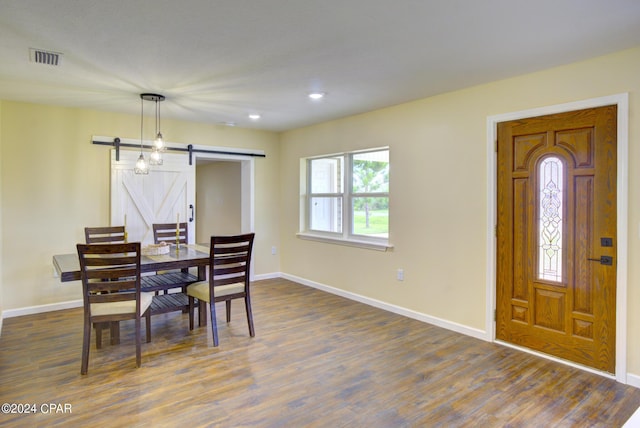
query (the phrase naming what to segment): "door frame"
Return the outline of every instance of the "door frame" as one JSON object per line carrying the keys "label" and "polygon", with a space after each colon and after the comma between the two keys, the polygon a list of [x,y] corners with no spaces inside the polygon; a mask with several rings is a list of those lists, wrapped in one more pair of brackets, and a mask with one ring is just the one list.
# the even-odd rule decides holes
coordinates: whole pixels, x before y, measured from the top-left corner
{"label": "door frame", "polygon": [[487,225],[486,251],[487,255],[486,302],[486,310],[485,329],[488,341],[498,343],[599,374],[608,377],[613,377],[606,373],[507,343],[496,339],[496,322],[494,317],[497,305],[496,298],[496,268],[497,182],[497,124],[501,122],[611,105],[617,105],[617,248],[616,321],[616,348],[615,379],[622,384],[627,384],[627,293],[628,253],[628,145],[629,99],[628,92],[608,96],[489,116],[487,120]]}

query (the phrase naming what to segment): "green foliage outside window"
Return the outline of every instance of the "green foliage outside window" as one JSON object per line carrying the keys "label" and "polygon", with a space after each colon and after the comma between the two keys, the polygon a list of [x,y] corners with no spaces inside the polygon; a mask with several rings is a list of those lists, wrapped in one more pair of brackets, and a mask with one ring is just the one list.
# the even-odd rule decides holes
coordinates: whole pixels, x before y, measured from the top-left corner
{"label": "green foliage outside window", "polygon": [[[354,234],[384,234],[388,233],[388,214],[389,202],[388,197],[365,197],[359,196],[353,198],[354,222]],[[363,194],[389,191],[389,163],[382,161],[353,159],[353,194]]]}

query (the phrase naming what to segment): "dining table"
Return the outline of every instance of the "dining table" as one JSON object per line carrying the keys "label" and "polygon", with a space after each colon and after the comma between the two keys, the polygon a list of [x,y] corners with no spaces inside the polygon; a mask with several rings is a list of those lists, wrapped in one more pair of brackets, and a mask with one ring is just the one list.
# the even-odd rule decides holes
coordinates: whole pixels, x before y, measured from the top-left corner
{"label": "dining table", "polygon": [[[142,253],[141,258],[142,291],[151,292],[167,290],[175,287],[175,281],[167,281],[162,279],[177,279],[181,276],[184,282],[193,282],[206,279],[206,268],[210,262],[209,245],[205,244],[171,244],[168,253],[149,255]],[[53,265],[56,272],[62,282],[79,281],[81,277],[79,258],[77,253],[53,255]],[[199,309],[199,325],[206,325],[206,311]],[[164,276],[156,273],[178,271],[170,276]],[[197,277],[189,272],[189,268],[197,268]]]}

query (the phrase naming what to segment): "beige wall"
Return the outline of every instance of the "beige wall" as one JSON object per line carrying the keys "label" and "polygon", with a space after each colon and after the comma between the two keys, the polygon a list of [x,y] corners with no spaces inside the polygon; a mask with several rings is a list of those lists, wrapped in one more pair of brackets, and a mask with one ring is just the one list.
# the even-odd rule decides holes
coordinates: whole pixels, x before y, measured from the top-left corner
{"label": "beige wall", "polygon": [[[603,57],[446,94],[284,133],[281,140],[282,238],[282,268],[283,272],[483,331],[486,317],[487,234],[487,116],[630,92],[629,185],[629,238],[628,302],[620,302],[628,307],[628,372],[640,374],[640,265],[634,262],[640,258],[638,230],[640,201],[640,150],[638,146],[640,115],[640,48]],[[307,156],[389,145],[391,158],[390,241],[395,247],[391,252],[381,252],[296,239],[299,210],[299,159]],[[397,268],[404,268],[405,280],[401,283],[394,278]]]}
{"label": "beige wall", "polygon": [[[88,225],[108,224],[110,216],[110,180],[109,147],[90,144],[93,135],[116,136],[126,138],[139,138],[139,117],[98,111],[4,101],[0,113],[1,132],[0,168],[2,219],[2,251],[1,276],[3,307],[4,311],[80,299],[79,282],[63,283],[53,277],[52,258],[54,254],[75,252],[75,243],[83,242],[83,228]],[[169,142],[264,150],[266,157],[255,159],[256,210],[266,213],[256,218],[255,274],[261,274],[279,271],[279,258],[271,255],[271,246],[278,242],[279,232],[275,204],[261,195],[277,194],[279,166],[278,134],[274,133],[168,120],[163,120],[163,133]]]}
{"label": "beige wall", "polygon": [[196,205],[197,209],[196,216],[196,242],[209,242],[211,236],[241,233],[241,167],[239,162],[225,161],[216,161],[196,165]]}

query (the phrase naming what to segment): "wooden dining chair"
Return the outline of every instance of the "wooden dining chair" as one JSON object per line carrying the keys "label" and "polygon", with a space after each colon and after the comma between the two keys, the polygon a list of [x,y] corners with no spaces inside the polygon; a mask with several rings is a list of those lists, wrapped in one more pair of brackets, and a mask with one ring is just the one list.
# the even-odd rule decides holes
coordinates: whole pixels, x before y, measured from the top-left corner
{"label": "wooden dining chair", "polygon": [[[83,290],[84,314],[84,328],[82,354],[81,374],[87,374],[90,347],[91,325],[135,319],[136,366],[141,367],[141,317],[149,318],[149,309],[153,296],[148,293],[141,293],[140,243],[123,243],[121,244],[77,244]],[[149,333],[146,340],[149,341]]]}
{"label": "wooden dining chair", "polygon": [[[85,227],[84,231],[85,235],[85,242],[88,244],[110,244],[125,243],[126,239],[125,226],[101,226],[97,227]],[[105,327],[110,329],[111,344],[115,345],[119,343],[119,323],[113,322],[108,324],[102,323],[97,323],[94,325],[96,332],[96,346],[99,350],[102,345],[102,332]]]}
{"label": "wooden dining chair", "polygon": [[[218,346],[218,340],[215,303],[224,301],[226,305],[226,320],[228,324],[231,319],[231,301],[235,299],[244,299],[250,337],[255,337],[251,307],[250,292],[250,266],[254,237],[254,233],[229,236],[212,236],[210,246],[209,276],[207,281],[200,281],[186,287],[189,300],[189,329],[193,329],[195,299],[209,303],[213,341],[213,346]],[[200,310],[203,310],[204,303],[200,303]]]}

